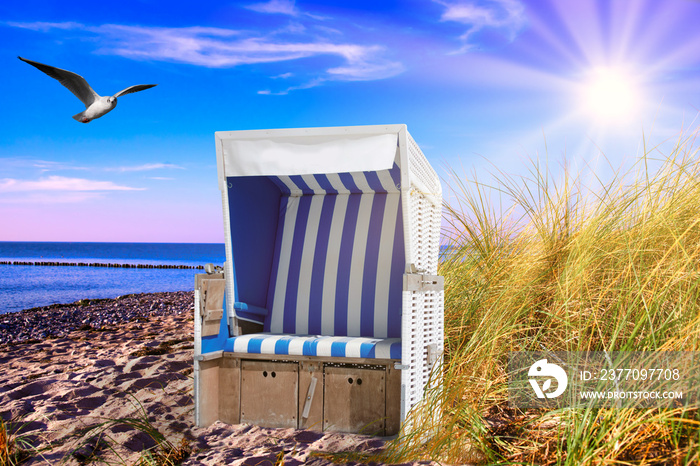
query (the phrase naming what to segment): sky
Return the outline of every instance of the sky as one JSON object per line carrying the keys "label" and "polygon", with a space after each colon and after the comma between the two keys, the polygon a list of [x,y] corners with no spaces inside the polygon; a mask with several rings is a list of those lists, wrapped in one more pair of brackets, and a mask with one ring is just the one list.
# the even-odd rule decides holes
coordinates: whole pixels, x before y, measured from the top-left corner
{"label": "sky", "polygon": [[[529,160],[566,161],[566,165],[588,168],[603,178],[656,145],[661,150],[681,133],[694,130],[700,99],[700,2],[687,0],[555,0],[217,1],[177,2],[137,1],[63,2],[27,0],[0,4],[0,51],[2,128],[0,132],[0,241],[215,242],[224,242],[221,197],[217,184],[214,131],[404,123],[440,176],[448,199],[451,172],[467,178],[500,171],[516,175],[526,173]],[[155,88],[119,97],[116,110],[85,125],[70,118],[85,109],[82,103],[58,82],[19,60],[18,56],[82,74],[99,95],[111,95],[133,84],[158,84]]]}

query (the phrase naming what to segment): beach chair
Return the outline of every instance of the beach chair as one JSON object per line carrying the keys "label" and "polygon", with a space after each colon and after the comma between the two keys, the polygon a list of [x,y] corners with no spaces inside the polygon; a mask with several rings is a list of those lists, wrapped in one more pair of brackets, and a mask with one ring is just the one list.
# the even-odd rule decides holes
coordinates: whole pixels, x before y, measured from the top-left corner
{"label": "beach chair", "polygon": [[[422,400],[432,369],[441,363],[443,344],[443,279],[437,275],[441,213],[441,188],[438,177],[403,125],[216,132],[216,143],[219,185],[222,190],[226,254],[223,273],[199,274],[195,281],[195,354],[194,369],[196,426],[205,427],[218,420],[228,423],[249,423],[262,426],[389,435],[396,434],[409,411]],[[430,380],[439,385],[439,369]]]}

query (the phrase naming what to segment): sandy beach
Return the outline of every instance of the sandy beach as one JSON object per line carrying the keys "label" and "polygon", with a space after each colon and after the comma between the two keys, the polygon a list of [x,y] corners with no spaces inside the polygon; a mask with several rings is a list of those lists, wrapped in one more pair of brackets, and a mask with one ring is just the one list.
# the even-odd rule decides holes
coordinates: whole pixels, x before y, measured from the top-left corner
{"label": "sandy beach", "polygon": [[271,429],[248,425],[229,425],[218,422],[204,430],[193,426],[193,292],[171,292],[134,295],[106,300],[85,300],[70,304],[49,306],[0,316],[0,417],[12,426],[21,427],[19,434],[37,448],[23,465],[83,464],[98,458],[110,464],[134,464],[145,449],[157,447],[153,437],[136,426],[140,422],[155,429],[173,445],[189,453],[182,465],[272,465],[281,460],[286,464],[333,464],[312,452],[374,452],[383,449],[384,439],[362,435],[312,432],[290,429]]}

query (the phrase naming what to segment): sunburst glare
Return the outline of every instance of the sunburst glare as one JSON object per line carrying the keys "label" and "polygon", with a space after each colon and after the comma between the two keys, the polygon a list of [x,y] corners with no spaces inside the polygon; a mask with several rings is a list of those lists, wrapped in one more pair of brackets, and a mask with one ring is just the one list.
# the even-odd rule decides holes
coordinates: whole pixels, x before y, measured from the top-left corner
{"label": "sunburst glare", "polygon": [[581,105],[583,110],[594,122],[607,125],[622,124],[634,120],[640,109],[642,97],[638,85],[630,73],[620,68],[601,67],[593,69],[581,87]]}

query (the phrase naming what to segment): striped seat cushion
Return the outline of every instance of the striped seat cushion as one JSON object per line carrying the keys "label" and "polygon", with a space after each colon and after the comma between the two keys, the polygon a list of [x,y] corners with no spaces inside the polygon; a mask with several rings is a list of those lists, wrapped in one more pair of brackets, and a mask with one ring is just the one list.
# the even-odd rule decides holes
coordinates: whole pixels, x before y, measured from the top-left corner
{"label": "striped seat cushion", "polygon": [[305,335],[285,335],[266,333],[256,333],[227,339],[224,352],[309,356],[370,358],[375,359],[401,359],[401,343],[399,338],[384,339],[360,337],[348,337]]}
{"label": "striped seat cushion", "polygon": [[403,276],[405,265],[399,167],[395,163],[393,168],[384,171],[270,177],[282,193],[267,301],[264,331],[276,334],[311,335],[332,335],[338,337],[400,338]]}

